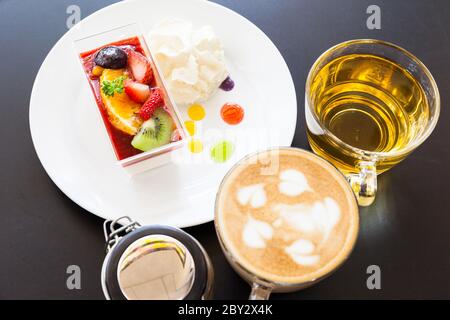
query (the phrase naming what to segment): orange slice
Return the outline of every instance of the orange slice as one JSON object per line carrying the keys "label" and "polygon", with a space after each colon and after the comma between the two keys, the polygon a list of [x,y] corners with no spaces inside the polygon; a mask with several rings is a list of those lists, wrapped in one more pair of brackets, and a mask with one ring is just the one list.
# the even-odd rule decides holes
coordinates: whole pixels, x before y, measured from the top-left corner
{"label": "orange slice", "polygon": [[[108,118],[112,125],[118,129],[130,135],[136,135],[143,121],[137,114],[141,106],[141,105],[131,100],[125,92],[119,93],[115,92],[113,96],[108,96],[100,89],[103,103],[106,109],[108,116]],[[104,81],[112,81],[122,76],[127,77],[125,73],[125,69],[119,69],[115,70],[111,69],[105,69],[100,78],[100,87]]]}

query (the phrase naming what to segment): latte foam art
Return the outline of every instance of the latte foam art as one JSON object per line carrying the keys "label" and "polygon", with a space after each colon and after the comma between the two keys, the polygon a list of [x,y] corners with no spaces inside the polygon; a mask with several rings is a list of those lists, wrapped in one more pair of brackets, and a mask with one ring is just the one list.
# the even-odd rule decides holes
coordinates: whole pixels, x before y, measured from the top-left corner
{"label": "latte foam art", "polygon": [[[319,245],[325,243],[329,235],[340,219],[340,209],[336,201],[330,198],[326,198],[322,201],[316,202],[311,205],[301,203],[296,205],[279,204],[274,207],[274,211],[278,212],[281,218],[293,228],[302,233],[305,238],[301,238],[285,249],[286,253],[298,264],[309,265],[316,263],[320,260],[320,255],[314,254],[314,250],[315,246],[307,239],[309,235],[318,235],[321,239]],[[308,243],[308,248],[311,248],[310,253],[300,249],[305,247],[305,243]]]}
{"label": "latte foam art", "polygon": [[289,169],[281,172],[280,175],[279,191],[284,194],[291,196],[297,196],[301,194],[306,191],[312,191],[311,187],[309,186],[306,178],[303,173],[298,171],[294,169]]}
{"label": "latte foam art", "polygon": [[322,277],[339,266],[349,254],[356,240],[359,223],[358,207],[352,190],[344,176],[327,162],[308,152],[296,149],[286,148],[278,152],[266,151],[244,159],[233,168],[223,181],[216,202],[216,224],[221,242],[238,264],[260,278],[279,283],[308,283]]}
{"label": "latte foam art", "polygon": [[[272,211],[277,214],[277,218],[272,224],[262,221],[257,220],[250,216],[242,232],[242,240],[249,248],[261,249],[267,246],[266,241],[271,240],[276,229],[280,229],[283,225],[287,225],[299,232],[302,236],[285,247],[284,251],[298,264],[307,266],[315,264],[320,261],[320,254],[316,254],[316,245],[308,237],[313,236],[320,239],[319,246],[327,240],[330,233],[339,221],[340,217],[340,208],[336,201],[330,197],[326,197],[321,201],[317,201],[311,204],[301,202],[294,204],[277,203],[272,207]],[[307,191],[314,192],[309,185],[307,179],[303,173],[294,169],[288,169],[283,171],[279,175],[279,191],[284,194],[290,196],[297,196]],[[254,208],[258,208],[264,206],[266,202],[266,193],[264,187],[265,183],[260,183],[240,188],[237,193],[237,199],[241,205],[249,205]]]}
{"label": "latte foam art", "polygon": [[301,203],[294,205],[278,204],[274,206],[274,211],[276,211],[284,221],[300,232],[305,234],[318,233],[322,234],[323,242],[327,240],[328,236],[334,227],[339,222],[340,216],[340,208],[334,199],[326,197],[323,201],[314,202],[312,205]]}
{"label": "latte foam art", "polygon": [[240,189],[237,195],[238,200],[241,205],[247,205],[248,203],[254,208],[256,208],[264,206],[266,202],[266,194],[264,188],[264,184],[257,184],[255,185],[251,185]]}
{"label": "latte foam art", "polygon": [[285,248],[285,252],[298,264],[306,266],[313,265],[319,262],[321,256],[313,254],[315,249],[315,245],[311,241],[303,239],[299,239],[294,242],[289,246]]}
{"label": "latte foam art", "polygon": [[253,218],[249,217],[248,221],[244,227],[242,237],[244,242],[248,247],[253,248],[258,248],[258,249],[266,247],[266,240],[270,240],[273,235],[273,229],[270,224],[266,223],[267,222],[257,220]]}

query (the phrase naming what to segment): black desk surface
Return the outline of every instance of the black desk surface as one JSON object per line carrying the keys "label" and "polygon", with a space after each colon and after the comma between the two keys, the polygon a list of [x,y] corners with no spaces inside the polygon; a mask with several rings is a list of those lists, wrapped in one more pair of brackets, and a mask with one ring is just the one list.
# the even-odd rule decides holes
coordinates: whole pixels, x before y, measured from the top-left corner
{"label": "black desk surface", "polygon": [[[378,38],[396,43],[417,55],[430,69],[440,89],[442,104],[441,118],[436,129],[429,140],[401,164],[379,178],[379,192],[375,205],[361,210],[361,230],[355,250],[345,265],[329,278],[313,287],[297,293],[273,295],[272,299],[411,298],[450,298],[450,213],[448,204],[450,173],[450,116],[446,108],[450,97],[450,2],[446,0],[427,1],[423,0],[370,0],[219,0],[218,2],[242,14],[263,30],[280,50],[288,64],[295,82],[298,102],[298,121],[293,146],[307,148],[303,107],[305,81],[309,68],[319,54],[334,44],[352,38]],[[79,5],[83,17],[115,1],[111,0],[0,0],[0,95],[1,99],[0,136],[1,203],[0,226],[0,298],[55,299],[103,299],[100,283],[100,269],[105,254],[101,219],[84,211],[63,194],[50,180],[36,156],[30,136],[28,118],[29,100],[33,82],[39,67],[49,50],[66,31],[66,8],[71,4]],[[212,223],[186,229],[203,244],[211,257],[216,271],[216,299],[234,298],[246,300],[250,288],[230,268],[220,250]],[[66,267],[73,264],[80,265],[82,274],[81,290],[67,290],[66,285]],[[381,30],[368,30],[366,26],[366,8],[374,2],[381,7]],[[381,290],[368,290],[366,286],[366,267],[374,264],[381,267]]]}

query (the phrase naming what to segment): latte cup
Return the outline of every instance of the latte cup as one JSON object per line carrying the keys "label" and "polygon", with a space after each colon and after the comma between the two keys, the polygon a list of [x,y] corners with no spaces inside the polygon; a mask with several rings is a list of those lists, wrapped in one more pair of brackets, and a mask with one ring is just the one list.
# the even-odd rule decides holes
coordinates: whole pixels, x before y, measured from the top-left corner
{"label": "latte cup", "polygon": [[[335,271],[348,257],[353,249],[359,230],[359,216],[356,198],[344,175],[328,162],[310,152],[300,149],[282,147],[251,154],[241,160],[231,168],[222,181],[218,190],[215,203],[215,226],[220,244],[226,258],[232,267],[251,287],[250,300],[267,300],[272,292],[291,292],[303,289],[317,283]],[[272,164],[277,162],[277,170],[271,170],[268,174],[266,168]]]}

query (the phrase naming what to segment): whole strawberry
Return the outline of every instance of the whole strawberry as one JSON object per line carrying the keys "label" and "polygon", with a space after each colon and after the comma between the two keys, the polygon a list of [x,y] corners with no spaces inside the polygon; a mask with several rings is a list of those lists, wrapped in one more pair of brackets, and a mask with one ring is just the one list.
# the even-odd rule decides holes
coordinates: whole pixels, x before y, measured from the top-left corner
{"label": "whole strawberry", "polygon": [[164,101],[163,96],[161,89],[157,88],[153,88],[152,87],[150,96],[147,100],[143,105],[139,111],[139,116],[145,121],[151,118],[154,112],[157,108],[162,106],[164,105]]}

